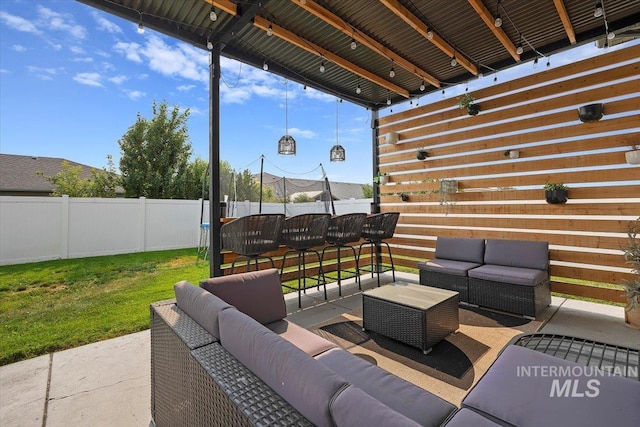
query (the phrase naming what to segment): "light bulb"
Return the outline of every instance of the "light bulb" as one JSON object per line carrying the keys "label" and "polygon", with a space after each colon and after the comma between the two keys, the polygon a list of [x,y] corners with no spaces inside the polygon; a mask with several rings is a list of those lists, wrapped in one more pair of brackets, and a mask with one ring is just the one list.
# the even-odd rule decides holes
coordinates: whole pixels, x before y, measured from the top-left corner
{"label": "light bulb", "polygon": [[212,8],[210,12],[209,17],[212,22],[215,22],[218,18],[218,17],[214,9]]}
{"label": "light bulb", "polygon": [[432,40],[433,38],[433,33],[432,31],[428,31],[427,34],[427,38],[428,40]]}
{"label": "light bulb", "polygon": [[362,94],[361,93],[362,90],[360,85],[358,85],[355,91],[357,95],[358,94]]}
{"label": "light bulb", "polygon": [[498,15],[494,22],[495,27],[501,27],[503,22],[500,16],[501,15]]}
{"label": "light bulb", "polygon": [[273,28],[271,24],[269,24],[269,26],[267,30],[267,34],[268,36],[272,36],[273,34]]}
{"label": "light bulb", "polygon": [[326,69],[325,64],[324,66],[324,62],[322,62],[319,68],[319,71],[322,73],[324,73]]}
{"label": "light bulb", "polygon": [[139,34],[143,34],[144,32],[144,27],[141,21],[138,25],[137,31]]}
{"label": "light bulb", "polygon": [[264,67],[262,67],[264,71],[268,71],[269,67],[267,62],[265,61],[264,60],[263,66]]}
{"label": "light bulb", "polygon": [[350,45],[350,46],[352,50],[355,50],[357,48],[357,44],[355,40],[353,38]]}
{"label": "light bulb", "polygon": [[517,47],[516,52],[518,55],[522,55],[524,51],[522,46],[520,43]]}
{"label": "light bulb", "polygon": [[393,67],[392,67],[389,73],[389,75],[391,78],[395,77],[395,71]]}
{"label": "light bulb", "polygon": [[609,32],[607,35],[607,39],[610,40],[614,39],[615,37],[615,33],[613,32]]}
{"label": "light bulb", "polygon": [[387,105],[391,105],[392,102],[390,98],[387,98]]}
{"label": "light bulb", "polygon": [[421,90],[419,91],[424,91],[426,88],[424,81],[422,81],[419,88]]}
{"label": "light bulb", "polygon": [[603,11],[601,3],[598,3],[595,8],[594,13],[594,17],[597,18],[601,17],[603,15]]}
{"label": "light bulb", "polygon": [[457,65],[457,61],[455,57],[456,56],[452,57],[451,62],[451,66],[454,67]]}
{"label": "light bulb", "polygon": [[207,48],[208,50],[212,50],[213,48],[213,43],[211,41],[207,40]]}
{"label": "light bulb", "polygon": [[300,0],[301,5],[302,4],[306,4],[306,0]]}

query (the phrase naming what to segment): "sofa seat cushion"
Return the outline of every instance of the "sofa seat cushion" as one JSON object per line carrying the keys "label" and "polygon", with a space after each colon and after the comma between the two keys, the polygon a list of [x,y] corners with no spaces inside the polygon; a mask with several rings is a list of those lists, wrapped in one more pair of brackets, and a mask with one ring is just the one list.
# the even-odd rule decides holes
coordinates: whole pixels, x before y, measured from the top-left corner
{"label": "sofa seat cushion", "polygon": [[525,286],[533,286],[545,281],[548,277],[548,272],[546,271],[526,268],[510,267],[498,265],[484,265],[468,271],[469,278],[473,278]]}
{"label": "sofa seat cushion", "polygon": [[434,258],[433,260],[418,263],[418,269],[459,276],[467,276],[469,270],[480,266],[481,264],[477,263],[444,259]]}
{"label": "sofa seat cushion", "polygon": [[200,286],[235,307],[239,310],[263,324],[270,323],[285,318],[287,313],[279,275],[277,268],[265,270],[217,277],[201,281]]}
{"label": "sofa seat cushion", "polygon": [[342,349],[333,349],[316,356],[317,360],[328,367],[337,374],[375,399],[401,414],[423,426],[440,426],[456,408],[452,404],[360,358]]}
{"label": "sofa seat cushion", "polygon": [[549,261],[548,242],[493,239],[488,239],[486,245],[484,260],[484,264],[500,265],[527,268],[541,270],[547,270]]}
{"label": "sofa seat cushion", "polygon": [[462,408],[453,415],[444,425],[447,427],[467,427],[471,426],[476,427],[489,427],[504,426],[504,424],[499,424],[484,416],[476,412],[466,408]]}
{"label": "sofa seat cushion", "polygon": [[294,345],[312,357],[330,349],[338,347],[335,344],[285,319],[284,319],[264,325],[269,329]]}
{"label": "sofa seat cushion", "polygon": [[462,261],[476,263],[483,263],[485,251],[485,240],[477,238],[463,238],[437,237],[435,258]]}
{"label": "sofa seat cushion", "polygon": [[219,314],[220,342],[227,351],[296,409],[311,422],[318,426],[332,426],[333,424],[329,408],[331,400],[349,384],[331,370],[289,342],[238,310],[224,310]]}
{"label": "sofa seat cushion", "polygon": [[375,399],[357,387],[350,385],[337,396],[331,404],[331,414],[337,426],[382,426],[405,427],[417,427],[421,425],[393,410],[381,402]]}
{"label": "sofa seat cushion", "polygon": [[[636,426],[640,425],[640,382],[621,377],[598,374],[593,367],[586,367],[533,350],[517,346],[508,346],[501,354],[490,368],[463,400],[462,406],[519,427],[529,427],[549,425],[566,426],[600,426],[615,425]],[[526,367],[532,368],[527,372]]]}
{"label": "sofa seat cushion", "polygon": [[214,295],[186,281],[182,281],[174,284],[174,290],[176,298],[176,303],[179,308],[187,314],[217,340],[220,338],[218,316],[219,312],[226,309],[232,308],[232,306]]}

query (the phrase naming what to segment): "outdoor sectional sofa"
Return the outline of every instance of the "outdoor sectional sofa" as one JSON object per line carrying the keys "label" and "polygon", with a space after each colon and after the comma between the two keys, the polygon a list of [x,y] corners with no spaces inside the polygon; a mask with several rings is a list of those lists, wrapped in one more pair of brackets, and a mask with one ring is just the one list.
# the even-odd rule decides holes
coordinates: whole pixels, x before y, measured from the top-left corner
{"label": "outdoor sectional sofa", "polygon": [[578,365],[527,348],[509,346],[464,400],[460,408],[337,347],[332,343],[286,320],[284,300],[276,269],[210,279],[202,282],[200,288],[183,281],[175,285],[176,299],[151,304],[151,411],[155,426],[233,426],[248,425],[299,426],[309,425],[330,426],[469,426],[530,426],[549,425],[549,416],[553,417],[554,425],[605,425],[615,413],[616,422],[626,425],[640,425],[640,382],[618,377],[602,377],[599,387],[600,395],[590,399],[553,399],[548,396],[549,379],[541,377],[515,378],[518,366],[571,366]]}
{"label": "outdoor sectional sofa", "polygon": [[548,242],[495,239],[460,238],[437,237],[435,257],[428,261],[418,263],[421,284],[460,292],[460,302],[534,318],[551,303]]}

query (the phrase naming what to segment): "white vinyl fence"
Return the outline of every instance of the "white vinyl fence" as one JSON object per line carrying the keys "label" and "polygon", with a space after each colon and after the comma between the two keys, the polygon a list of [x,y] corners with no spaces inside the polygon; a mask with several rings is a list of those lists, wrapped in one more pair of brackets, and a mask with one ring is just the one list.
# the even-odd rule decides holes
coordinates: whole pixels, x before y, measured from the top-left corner
{"label": "white vinyl fence", "polygon": [[[40,197],[0,196],[0,265],[7,265],[56,259],[77,258],[105,255],[195,247],[198,242],[202,201],[181,200],[72,198],[66,197]],[[262,213],[285,213],[289,216],[312,212],[325,212],[325,204],[321,202],[285,205],[273,203],[262,203]],[[371,199],[336,201],[335,206],[337,215],[352,212],[370,212]],[[235,217],[258,213],[260,204],[248,202],[229,203],[227,208],[230,214]],[[208,203],[205,201],[203,222],[209,222]]]}

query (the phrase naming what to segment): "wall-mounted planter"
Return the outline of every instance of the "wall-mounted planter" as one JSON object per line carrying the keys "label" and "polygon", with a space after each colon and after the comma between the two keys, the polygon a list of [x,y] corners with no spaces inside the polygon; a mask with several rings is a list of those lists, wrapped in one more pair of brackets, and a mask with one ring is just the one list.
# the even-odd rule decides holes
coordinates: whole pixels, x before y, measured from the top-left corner
{"label": "wall-mounted planter", "polygon": [[597,121],[601,119],[603,115],[603,103],[594,103],[596,104],[591,104],[579,107],[579,119],[583,122],[593,122]]}
{"label": "wall-mounted planter", "polygon": [[441,180],[440,183],[440,194],[453,194],[457,193],[458,189],[458,181],[456,180]]}
{"label": "wall-mounted planter", "polygon": [[399,136],[397,132],[388,132],[386,135],[385,139],[387,144],[395,144],[398,142],[399,138]]}
{"label": "wall-mounted planter", "polygon": [[409,195],[404,193],[401,193],[400,195],[401,199],[403,202],[407,202],[409,199]]}
{"label": "wall-mounted planter", "polygon": [[546,202],[550,204],[563,204],[567,202],[568,198],[568,190],[564,189],[557,189],[553,190],[545,190],[545,194]]}
{"label": "wall-mounted planter", "polygon": [[428,156],[428,155],[427,151],[423,150],[418,150],[416,156],[417,159],[420,160],[425,160]]}
{"label": "wall-mounted planter", "polygon": [[627,164],[636,165],[640,165],[640,149],[636,149],[638,150],[634,150],[626,152],[625,155],[626,160]]}
{"label": "wall-mounted planter", "polygon": [[473,116],[477,115],[480,111],[480,105],[478,104],[470,104],[467,109],[468,114],[472,116]]}

